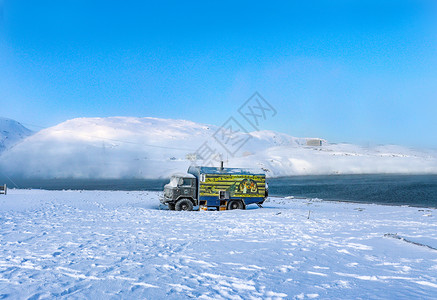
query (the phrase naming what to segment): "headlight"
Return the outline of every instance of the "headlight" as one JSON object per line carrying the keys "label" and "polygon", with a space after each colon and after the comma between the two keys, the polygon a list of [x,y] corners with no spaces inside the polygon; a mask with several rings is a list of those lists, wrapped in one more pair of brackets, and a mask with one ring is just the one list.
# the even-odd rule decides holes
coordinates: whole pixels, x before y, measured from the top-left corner
{"label": "headlight", "polygon": [[164,191],[164,196],[167,197],[172,197],[173,191],[172,189],[165,188]]}

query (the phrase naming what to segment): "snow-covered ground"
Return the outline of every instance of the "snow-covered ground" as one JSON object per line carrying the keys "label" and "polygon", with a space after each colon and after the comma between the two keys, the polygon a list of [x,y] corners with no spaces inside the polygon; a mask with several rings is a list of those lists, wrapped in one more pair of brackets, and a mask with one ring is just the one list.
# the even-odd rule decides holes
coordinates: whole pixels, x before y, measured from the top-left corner
{"label": "snow-covered ground", "polygon": [[244,211],[174,212],[159,206],[158,192],[80,191],[10,190],[7,196],[0,195],[0,298],[38,299],[59,297],[96,299],[109,298],[183,299],[188,298],[213,299],[304,299],[308,298],[355,299],[435,299],[437,292],[437,211],[433,209],[372,205],[322,201],[314,199],[270,198],[262,210],[256,206]]}
{"label": "snow-covered ground", "polygon": [[[197,152],[209,158],[209,154],[220,154],[228,167],[263,168],[268,176],[331,174],[408,173],[437,173],[437,152],[430,150],[415,150],[398,146],[365,147],[349,144],[334,144],[324,141],[322,146],[307,146],[307,142],[312,139],[292,137],[286,134],[267,130],[250,132],[234,132],[231,139],[223,135],[217,126],[182,120],[124,117],[110,117],[106,118],[80,118],[67,121],[53,127],[42,130],[18,143],[12,148],[0,154],[0,171],[10,177],[55,178],[151,178],[170,177],[172,173],[185,171],[192,162],[188,160]],[[198,149],[205,143],[209,149],[206,153]],[[208,163],[199,158],[197,164]],[[239,147],[242,140],[247,141]]]}

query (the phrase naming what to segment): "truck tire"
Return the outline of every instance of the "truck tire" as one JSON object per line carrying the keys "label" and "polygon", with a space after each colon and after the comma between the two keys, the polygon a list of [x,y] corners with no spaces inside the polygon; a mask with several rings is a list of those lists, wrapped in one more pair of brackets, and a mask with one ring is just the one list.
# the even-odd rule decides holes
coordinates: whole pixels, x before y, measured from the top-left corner
{"label": "truck tire", "polygon": [[229,210],[240,209],[244,209],[244,205],[241,200],[232,200],[228,203],[227,208]]}
{"label": "truck tire", "polygon": [[193,203],[188,199],[181,199],[177,201],[175,207],[176,211],[192,211],[193,209]]}
{"label": "truck tire", "polygon": [[173,203],[168,203],[168,206],[169,210],[175,210],[175,204]]}

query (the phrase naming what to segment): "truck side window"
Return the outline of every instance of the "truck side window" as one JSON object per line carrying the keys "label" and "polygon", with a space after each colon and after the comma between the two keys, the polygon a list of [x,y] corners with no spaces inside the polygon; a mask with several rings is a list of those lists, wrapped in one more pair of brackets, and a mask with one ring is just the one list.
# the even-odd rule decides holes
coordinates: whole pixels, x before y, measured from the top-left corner
{"label": "truck side window", "polygon": [[191,186],[192,180],[187,178],[186,178],[183,179],[183,184],[181,185],[186,186]]}

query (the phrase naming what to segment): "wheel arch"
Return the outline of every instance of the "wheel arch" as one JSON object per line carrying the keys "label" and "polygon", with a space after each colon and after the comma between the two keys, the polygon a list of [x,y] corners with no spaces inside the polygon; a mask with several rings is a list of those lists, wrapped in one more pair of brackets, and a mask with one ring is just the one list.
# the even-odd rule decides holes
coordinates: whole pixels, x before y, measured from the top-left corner
{"label": "wheel arch", "polygon": [[190,200],[193,204],[195,207],[196,205],[196,203],[194,199],[192,198],[194,197],[181,195],[175,200],[175,203],[180,200],[182,199],[186,199]]}
{"label": "wheel arch", "polygon": [[227,208],[229,209],[230,203],[234,202],[238,202],[240,203],[242,208],[241,209],[245,210],[246,208],[246,204],[243,198],[239,198],[241,199],[230,199],[228,202]]}

